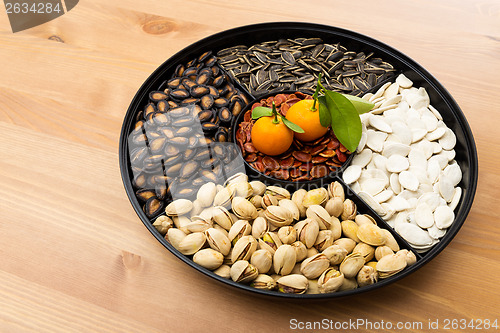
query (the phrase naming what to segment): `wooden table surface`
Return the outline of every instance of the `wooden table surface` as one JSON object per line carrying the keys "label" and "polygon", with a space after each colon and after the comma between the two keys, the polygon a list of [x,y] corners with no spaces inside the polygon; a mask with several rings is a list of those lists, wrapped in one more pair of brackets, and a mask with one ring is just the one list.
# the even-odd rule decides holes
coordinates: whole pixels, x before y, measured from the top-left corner
{"label": "wooden table surface", "polygon": [[[428,331],[428,321],[460,319],[499,319],[500,295],[500,146],[498,137],[500,86],[500,3],[496,0],[347,1],[241,0],[141,0],[85,0],[61,18],[13,35],[2,5],[0,11],[0,290],[0,332],[285,332],[291,330],[290,320],[307,321],[332,320],[336,322],[364,319],[374,322],[423,322],[424,331]],[[134,94],[154,69],[179,50],[204,37],[236,26],[269,21],[304,21],[338,26],[371,36],[400,50],[432,73],[449,91],[463,110],[475,137],[480,163],[479,182],[474,203],[466,222],[451,244],[437,257],[417,272],[390,286],[353,297],[317,302],[295,302],[255,296],[233,289],[209,279],[180,261],[155,240],[134,212],[123,187],[118,163],[118,143],[123,118]],[[359,331],[380,332],[375,328],[368,327]]]}

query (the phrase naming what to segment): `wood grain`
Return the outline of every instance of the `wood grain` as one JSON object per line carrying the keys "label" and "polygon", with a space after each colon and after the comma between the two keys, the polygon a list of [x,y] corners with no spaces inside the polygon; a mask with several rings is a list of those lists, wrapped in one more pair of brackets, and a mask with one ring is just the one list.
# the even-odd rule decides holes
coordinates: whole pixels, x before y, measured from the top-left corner
{"label": "wood grain", "polygon": [[[410,322],[451,319],[498,319],[500,270],[500,148],[497,131],[500,115],[497,109],[500,83],[500,4],[496,0],[386,1],[256,1],[227,0],[107,1],[82,0],[70,13],[48,23],[16,34],[11,33],[7,16],[0,10],[0,169],[2,176],[0,192],[0,332],[250,332],[288,332],[291,318],[303,321],[330,319],[334,322],[362,318],[372,321]],[[474,204],[465,224],[451,244],[436,258],[412,275],[385,288],[348,298],[317,302],[298,302],[262,297],[239,291],[206,278],[178,260],[158,243],[142,224],[129,203],[121,181],[118,160],[118,142],[122,121],[132,97],[149,74],[171,55],[203,37],[237,26],[268,21],[301,21],[327,24],[357,31],[389,44],[417,61],[447,87],[463,110],[474,133],[480,161],[479,183]]]}

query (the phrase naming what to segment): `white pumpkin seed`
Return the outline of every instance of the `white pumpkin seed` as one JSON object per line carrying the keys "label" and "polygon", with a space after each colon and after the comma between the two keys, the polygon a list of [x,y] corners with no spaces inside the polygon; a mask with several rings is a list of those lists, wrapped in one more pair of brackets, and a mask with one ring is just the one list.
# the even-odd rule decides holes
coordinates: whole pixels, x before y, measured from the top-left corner
{"label": "white pumpkin seed", "polygon": [[428,177],[430,181],[432,184],[436,183],[441,172],[441,169],[439,163],[437,159],[430,159],[428,163],[427,170]]}
{"label": "white pumpkin seed", "polygon": [[386,168],[389,172],[396,173],[398,173],[407,170],[409,167],[409,163],[408,159],[400,155],[392,155],[387,159]]}
{"label": "white pumpkin seed", "polygon": [[378,116],[376,115],[370,114],[368,119],[369,121],[369,125],[378,130],[384,132],[388,133],[392,133],[392,129],[390,125],[386,122],[382,116]]}
{"label": "white pumpkin seed", "polygon": [[359,197],[366,202],[366,204],[370,206],[375,212],[381,216],[385,216],[386,212],[382,207],[373,197],[373,196],[366,192],[362,191],[361,190],[358,194]]}
{"label": "white pumpkin seed", "polygon": [[400,74],[396,79],[396,81],[402,89],[403,88],[408,88],[412,87],[413,83],[410,79],[407,78],[404,74]]}
{"label": "white pumpkin seed", "polygon": [[445,229],[449,227],[450,227],[454,220],[455,216],[453,211],[450,207],[446,206],[438,206],[434,212],[434,218],[436,225],[439,229]]}
{"label": "white pumpkin seed", "polygon": [[385,100],[382,104],[381,107],[383,107],[391,105],[398,104],[402,99],[402,95],[398,95],[400,94],[397,95]]}
{"label": "white pumpkin seed", "polygon": [[420,183],[417,177],[412,173],[408,171],[404,171],[399,174],[399,181],[402,187],[412,191],[416,191],[418,188],[419,183]]}
{"label": "white pumpkin seed", "polygon": [[343,174],[343,179],[346,184],[351,184],[357,181],[361,175],[362,168],[358,165],[350,165],[350,166],[346,168]]}
{"label": "white pumpkin seed", "polygon": [[454,195],[451,201],[448,205],[453,211],[455,210],[459,203],[461,198],[462,192],[462,188],[460,187],[456,187],[455,190]]}
{"label": "white pumpkin seed", "polygon": [[399,84],[396,82],[394,82],[386,89],[383,95],[386,99],[389,99],[395,97],[399,92]]}
{"label": "white pumpkin seed", "polygon": [[399,182],[399,178],[398,174],[393,173],[390,177],[390,186],[392,190],[395,194],[399,194],[402,190],[401,186]]}
{"label": "white pumpkin seed", "polygon": [[425,229],[432,227],[433,224],[434,226],[434,218],[432,209],[424,202],[419,203],[421,204],[417,204],[415,211],[415,219],[418,226]]}
{"label": "white pumpkin seed", "polygon": [[456,163],[449,164],[443,171],[443,175],[445,176],[452,182],[453,186],[457,186],[461,180],[462,178],[462,173],[459,165],[455,162]]}
{"label": "white pumpkin seed", "polygon": [[373,151],[377,152],[381,152],[384,146],[385,139],[386,139],[388,134],[384,132],[379,132],[372,130],[368,130],[367,133],[367,140],[366,145]]}
{"label": "white pumpkin seed", "polygon": [[442,148],[446,150],[450,150],[454,148],[456,144],[456,137],[452,130],[448,128],[445,130],[445,134],[439,139],[439,143],[442,147]]}
{"label": "white pumpkin seed", "polygon": [[417,148],[412,148],[408,155],[409,163],[410,166],[419,167],[423,169],[427,169],[427,165],[428,165],[427,159],[424,153],[421,149]]}
{"label": "white pumpkin seed", "polygon": [[392,132],[393,134],[398,136],[399,137],[402,144],[409,145],[412,143],[412,136],[411,131],[407,125],[403,122],[399,121],[396,121],[391,124]]}
{"label": "white pumpkin seed", "polygon": [[359,152],[363,150],[364,150],[367,140],[367,135],[366,131],[364,131],[361,136],[360,141],[358,145],[356,150]]}
{"label": "white pumpkin seed", "polygon": [[449,203],[453,199],[454,193],[454,187],[452,181],[447,177],[442,174],[441,174],[440,178],[438,182],[439,186],[439,191],[441,196],[445,201]]}
{"label": "white pumpkin seed", "polygon": [[394,154],[402,156],[407,156],[409,153],[411,149],[412,148],[408,145],[401,143],[389,142],[385,142],[387,143],[384,143],[382,155],[388,158]]}
{"label": "white pumpkin seed", "polygon": [[417,246],[427,246],[433,244],[433,239],[429,236],[428,232],[425,231],[416,225],[409,223],[403,223],[399,224],[396,224],[395,229],[401,236],[403,238],[407,241],[412,245]]}
{"label": "white pumpkin seed", "polygon": [[365,179],[361,179],[359,180],[359,184],[362,190],[363,191],[368,193],[371,195],[375,195],[381,192],[385,189],[387,183],[385,179],[379,178],[369,178]]}
{"label": "white pumpkin seed", "polygon": [[426,135],[426,139],[430,141],[434,141],[439,139],[445,134],[446,130],[445,128],[441,127],[437,127],[436,129],[430,132]]}
{"label": "white pumpkin seed", "polygon": [[429,105],[429,110],[435,115],[437,119],[442,121],[443,119],[441,115],[437,109],[436,109],[431,105]]}
{"label": "white pumpkin seed", "polygon": [[439,229],[435,224],[426,230],[428,232],[430,237],[437,240],[443,237],[446,233],[446,229]]}
{"label": "white pumpkin seed", "polygon": [[392,190],[384,190],[374,196],[373,196],[376,201],[380,203],[383,203],[387,201],[391,198],[393,197],[394,193]]}
{"label": "white pumpkin seed", "polygon": [[351,165],[357,165],[361,167],[362,168],[364,167],[371,161],[373,153],[371,149],[367,148],[365,148],[354,156],[352,160]]}

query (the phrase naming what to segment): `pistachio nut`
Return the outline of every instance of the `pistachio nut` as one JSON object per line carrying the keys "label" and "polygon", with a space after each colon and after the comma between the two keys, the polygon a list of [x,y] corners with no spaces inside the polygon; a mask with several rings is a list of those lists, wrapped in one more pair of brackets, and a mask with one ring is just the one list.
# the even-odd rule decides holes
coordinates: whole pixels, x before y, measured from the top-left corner
{"label": "pistachio nut", "polygon": [[250,235],[251,233],[252,226],[250,224],[247,220],[237,220],[231,227],[228,233],[229,239],[232,243],[233,245],[243,236]]}
{"label": "pistachio nut", "polygon": [[169,229],[173,227],[173,222],[168,216],[162,215],[157,218],[153,224],[153,225],[160,234],[164,236],[167,232]]}
{"label": "pistachio nut", "polygon": [[377,261],[371,261],[367,263],[365,263],[365,266],[369,266],[374,268],[376,271],[376,267]]}
{"label": "pistachio nut", "polygon": [[331,228],[332,220],[331,216],[330,215],[326,210],[326,209],[319,205],[310,205],[306,210],[306,217],[310,219],[316,220],[319,226],[320,230],[326,230]]}
{"label": "pistachio nut", "polygon": [[333,236],[334,240],[335,240],[339,239],[342,235],[342,228],[340,220],[336,217],[332,216],[331,219],[331,226],[330,230],[333,232]]}
{"label": "pistachio nut", "polygon": [[404,269],[407,265],[405,256],[394,254],[390,255],[387,255],[383,257],[377,262],[376,269],[378,272],[381,279],[387,278],[396,274]]}
{"label": "pistachio nut", "polygon": [[268,251],[274,256],[275,252],[282,244],[277,233],[273,232],[266,232],[258,242],[261,249],[264,249]]}
{"label": "pistachio nut", "polygon": [[259,181],[251,181],[250,184],[253,190],[253,195],[256,196],[261,196],[265,193],[266,189],[266,185],[263,182]]}
{"label": "pistachio nut", "polygon": [[318,188],[307,191],[307,192],[303,199],[302,204],[305,208],[307,208],[312,205],[324,205],[328,199],[329,197],[328,191],[324,188]]}
{"label": "pistachio nut", "polygon": [[260,195],[257,195],[253,196],[249,199],[250,203],[256,207],[257,209],[257,210],[262,207],[262,197]]}
{"label": "pistachio nut", "polygon": [[349,238],[343,237],[345,238],[340,238],[334,241],[334,245],[337,245],[345,249],[347,249],[346,250],[348,254],[351,253],[356,245],[356,242],[350,238]]}
{"label": "pistachio nut", "polygon": [[341,199],[343,202],[345,199],[345,192],[343,186],[337,181],[335,181],[328,186],[328,191],[329,195],[331,198],[335,198],[337,197]]}
{"label": "pistachio nut", "polygon": [[233,263],[231,257],[232,259],[232,254],[233,248],[231,248],[229,252],[225,257],[224,255],[224,259],[223,264],[226,265],[227,265],[231,266],[232,264]]}
{"label": "pistachio nut", "polygon": [[198,214],[191,216],[191,220],[203,220],[207,222],[208,223],[212,223],[213,221],[213,207],[208,207],[204,209]]}
{"label": "pistachio nut", "polygon": [[333,232],[330,230],[320,230],[318,234],[317,238],[315,242],[314,247],[320,252],[324,250],[333,244],[334,239],[333,238]]}
{"label": "pistachio nut", "polygon": [[311,257],[305,259],[301,264],[301,273],[309,279],[313,279],[317,278],[330,266],[330,262],[326,255],[322,253],[319,253]]}
{"label": "pistachio nut", "polygon": [[355,222],[360,226],[364,224],[372,224],[377,225],[377,223],[375,219],[371,216],[367,214],[357,214],[355,218]]}
{"label": "pistachio nut", "polygon": [[168,204],[165,209],[165,213],[169,216],[180,216],[189,214],[193,207],[193,205],[191,201],[186,199],[177,199]]}
{"label": "pistachio nut", "polygon": [[226,187],[218,191],[218,192],[215,196],[213,201],[213,205],[216,206],[221,206],[227,209],[231,208],[231,203],[234,196],[234,193],[231,188],[227,187]]}
{"label": "pistachio nut", "polygon": [[253,222],[252,227],[252,229],[251,233],[254,238],[258,239],[262,237],[267,231],[268,233],[269,228],[268,224],[265,218],[261,217],[257,217]]}
{"label": "pistachio nut", "polygon": [[232,201],[232,205],[231,205],[233,213],[239,218],[243,220],[252,220],[256,218],[258,216],[256,207],[249,201],[241,197],[235,197]]}
{"label": "pistachio nut", "polygon": [[290,273],[291,274],[301,274],[300,269],[300,265],[301,265],[300,263],[296,263],[294,266],[294,267]]}
{"label": "pistachio nut", "polygon": [[210,248],[206,248],[198,251],[194,254],[193,259],[194,262],[210,270],[216,269],[222,265],[224,257],[221,253]]}
{"label": "pistachio nut", "polygon": [[345,236],[351,239],[357,243],[361,241],[360,240],[357,235],[357,230],[358,232],[359,227],[354,221],[350,220],[343,220],[341,223],[342,231],[344,235]]}
{"label": "pistachio nut", "polygon": [[228,239],[229,237],[229,235],[227,230],[223,228],[219,225],[217,224],[213,224],[213,228],[219,231],[224,234]]}
{"label": "pistachio nut", "polygon": [[343,261],[347,254],[347,249],[343,248],[338,245],[332,245],[324,249],[322,253],[326,255],[329,260],[331,265],[338,265]]}
{"label": "pistachio nut", "polygon": [[345,199],[343,205],[344,206],[343,211],[341,215],[341,219],[344,220],[354,220],[357,213],[357,207],[355,203],[351,200],[349,199]]}
{"label": "pistachio nut", "polygon": [[300,241],[295,241],[295,242],[290,245],[294,248],[294,249],[296,253],[296,258],[297,262],[299,262],[303,260],[307,257],[307,249],[305,245]]}
{"label": "pistachio nut", "polygon": [[273,260],[274,269],[275,273],[283,276],[290,274],[296,263],[296,254],[294,249],[288,244],[284,244],[277,249],[274,255]]}
{"label": "pistachio nut", "polygon": [[374,252],[375,258],[378,261],[383,257],[386,255],[394,254],[394,253],[391,248],[385,245],[383,246],[378,246],[375,250],[375,254]]}
{"label": "pistachio nut", "polygon": [[283,226],[285,227],[281,227],[278,231],[278,236],[283,244],[291,244],[297,240],[297,231],[291,226]]}
{"label": "pistachio nut", "polygon": [[226,179],[223,186],[226,187],[232,184],[234,184],[242,182],[248,182],[248,177],[245,173],[241,172],[239,172],[235,174]]}
{"label": "pistachio nut", "polygon": [[204,220],[200,219],[192,219],[189,223],[185,225],[185,229],[187,229],[190,233],[197,232],[203,232],[207,230],[208,229],[213,227],[213,224],[211,220],[208,222]]}
{"label": "pistachio nut", "polygon": [[208,182],[208,183],[203,184],[199,189],[197,193],[197,199],[200,203],[202,207],[210,207],[212,204],[214,199],[217,192],[216,184],[212,182]]}
{"label": "pistachio nut", "polygon": [[339,287],[338,291],[352,290],[358,288],[358,286],[357,282],[355,278],[345,278],[345,275],[344,278],[342,285]]}
{"label": "pistachio nut", "polygon": [[407,266],[410,266],[416,263],[417,259],[415,254],[413,252],[406,249],[399,250],[401,251],[396,252],[396,255],[404,257],[407,263]]}
{"label": "pistachio nut", "polygon": [[359,271],[364,265],[365,261],[362,255],[356,252],[353,252],[344,258],[344,259],[340,265],[339,270],[343,273],[346,278],[352,278],[356,276]]}
{"label": "pistachio nut", "polygon": [[182,254],[187,255],[192,255],[198,251],[202,248],[206,241],[206,238],[204,233],[200,232],[197,232],[189,234],[180,241],[178,249]]}
{"label": "pistachio nut", "polygon": [[192,217],[197,215],[201,213],[204,209],[204,208],[199,200],[195,200],[192,202],[193,206],[192,210],[190,212],[190,216]]}
{"label": "pistachio nut", "polygon": [[309,283],[308,288],[306,292],[306,294],[319,294],[320,292],[319,290],[318,279],[311,279],[313,280],[308,280]]}
{"label": "pistachio nut", "polygon": [[304,276],[299,274],[293,274],[281,277],[277,281],[277,286],[279,291],[285,293],[289,293],[302,294],[306,292],[308,288],[309,283],[308,279]]}
{"label": "pistachio nut", "polygon": [[250,263],[256,267],[260,273],[268,273],[272,265],[273,259],[273,257],[269,251],[263,249],[259,249],[254,252],[251,256]]}
{"label": "pistachio nut", "polygon": [[270,194],[264,194],[262,197],[261,207],[264,209],[265,209],[270,206],[274,206],[278,205],[279,202],[277,198]]}
{"label": "pistachio nut", "polygon": [[315,243],[317,237],[319,233],[319,226],[317,221],[310,219],[306,219],[306,220],[299,222],[294,226],[297,230],[297,238],[305,244],[307,248],[312,248]]}
{"label": "pistachio nut", "polygon": [[275,289],[277,284],[276,283],[274,279],[270,276],[265,274],[259,274],[256,278],[256,279],[251,282],[250,286],[251,286],[258,289],[273,290]]}
{"label": "pistachio nut", "polygon": [[278,201],[282,200],[283,199],[290,199],[291,197],[291,195],[289,191],[284,188],[277,186],[268,186],[265,193],[268,194],[272,195],[278,199]]}
{"label": "pistachio nut", "polygon": [[357,252],[361,254],[363,257],[366,263],[373,259],[374,257],[375,252],[375,248],[365,243],[361,242],[357,244],[353,250],[353,252]]}
{"label": "pistachio nut", "polygon": [[233,263],[239,260],[249,260],[254,251],[257,249],[257,241],[252,236],[248,235],[242,237],[237,241],[232,250],[232,254],[231,259]]}
{"label": "pistachio nut", "polygon": [[306,257],[307,258],[312,257],[318,254],[319,252],[316,248],[312,247],[308,249],[307,248]]}
{"label": "pistachio nut", "polygon": [[292,213],[287,209],[283,207],[277,206],[268,206],[265,211],[264,214],[268,222],[273,225],[277,227],[280,227],[290,225],[293,221]]}
{"label": "pistachio nut", "polygon": [[340,288],[344,281],[344,276],[341,272],[334,268],[329,268],[324,271],[321,275],[318,280],[318,288],[320,293],[329,293],[336,292]]}
{"label": "pistachio nut", "polygon": [[373,284],[377,282],[378,280],[378,274],[376,270],[373,267],[364,265],[358,273],[356,279],[359,287],[363,287],[364,286]]}
{"label": "pistachio nut", "polygon": [[330,199],[326,202],[325,207],[326,210],[331,216],[338,217],[342,214],[343,210],[343,201],[340,197],[335,197]]}
{"label": "pistachio nut", "polygon": [[187,225],[192,221],[186,216],[175,216],[171,218],[173,219],[172,220],[176,228],[177,228],[183,231],[187,234],[191,232],[187,229]]}
{"label": "pistachio nut", "polygon": [[300,218],[300,213],[299,209],[296,204],[292,200],[288,199],[283,199],[279,201],[278,205],[290,211],[292,215],[293,220],[298,221]]}
{"label": "pistachio nut", "polygon": [[392,251],[396,252],[400,250],[399,244],[398,243],[390,231],[386,229],[381,229],[382,232],[385,236],[385,240],[386,240],[384,245],[385,245],[391,248]]}
{"label": "pistachio nut", "polygon": [[204,231],[207,241],[208,245],[213,249],[219,252],[224,256],[228,255],[231,249],[231,243],[228,237],[221,231],[214,228],[210,228]]}
{"label": "pistachio nut", "polygon": [[220,267],[213,271],[216,274],[224,278],[229,279],[230,277],[230,273],[231,267],[228,265],[224,264],[220,266]]}
{"label": "pistachio nut", "polygon": [[165,239],[175,248],[179,250],[179,246],[181,241],[187,236],[187,234],[181,230],[176,228],[170,228],[167,232]]}
{"label": "pistachio nut", "polygon": [[357,234],[358,238],[363,242],[375,246],[380,246],[385,244],[386,240],[385,234],[381,231],[382,229],[376,225],[372,224],[364,224],[358,227]]}
{"label": "pistachio nut", "polygon": [[305,216],[306,209],[302,204],[304,198],[307,193],[308,192],[304,189],[300,189],[296,191],[295,191],[292,196],[291,199],[296,205],[299,211],[300,217],[300,218],[304,218]]}
{"label": "pistachio nut", "polygon": [[247,182],[236,182],[238,183],[233,183],[227,186],[230,187],[234,194],[234,197],[241,197],[246,199],[251,197],[253,194],[253,189],[251,185]]}
{"label": "pistachio nut", "polygon": [[216,206],[212,208],[213,221],[219,225],[223,228],[229,231],[234,221],[231,214],[229,212],[225,207],[220,206]]}
{"label": "pistachio nut", "polygon": [[232,280],[236,282],[248,282],[252,281],[257,277],[259,273],[256,267],[245,260],[239,260],[235,261],[231,267],[230,274]]}

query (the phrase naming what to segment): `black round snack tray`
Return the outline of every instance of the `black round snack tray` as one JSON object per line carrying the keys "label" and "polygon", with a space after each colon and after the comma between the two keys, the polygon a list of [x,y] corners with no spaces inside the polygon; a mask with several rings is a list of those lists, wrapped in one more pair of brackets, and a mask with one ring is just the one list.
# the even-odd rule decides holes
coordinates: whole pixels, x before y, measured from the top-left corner
{"label": "black round snack tray", "polygon": [[[225,284],[256,294],[297,299],[315,299],[341,297],[360,293],[382,287],[399,280],[419,269],[435,257],[451,242],[462,226],[471,208],[477,186],[478,168],[477,153],[471,130],[463,113],[448,91],[428,72],[413,60],[386,44],[361,34],[340,28],[317,24],[293,22],[275,22],[243,26],[218,33],[196,42],[175,54],[156,69],[140,88],[131,103],[125,116],[121,132],[119,151],[120,168],[125,190],[134,209],[144,224],[157,240],[179,259],[208,276]],[[381,280],[374,284],[353,290],[324,294],[289,294],[258,289],[223,278],[194,263],[191,258],[182,254],[163,238],[143,211],[135,193],[132,183],[132,174],[128,145],[128,137],[132,130],[137,113],[147,104],[149,91],[158,90],[162,82],[170,78],[178,64],[184,63],[206,51],[211,50],[215,53],[219,50],[236,45],[244,44],[249,46],[257,43],[284,38],[297,38],[299,37],[320,37],[326,42],[339,43],[350,50],[367,53],[374,52],[374,56],[380,57],[394,66],[398,73],[402,73],[414,82],[415,86],[424,87],[429,95],[432,105],[439,110],[445,123],[455,134],[457,139],[455,159],[461,168],[463,176],[459,185],[463,191],[461,199],[455,211],[455,221],[441,240],[426,253],[420,254],[413,250],[417,258],[417,263],[389,278]],[[412,250],[411,246],[403,239],[342,181],[341,177],[335,176],[326,183],[337,181],[344,186],[347,197],[356,202],[359,213],[367,213],[373,216],[380,227],[387,229],[392,233],[402,248]],[[233,84],[249,94],[237,81]],[[248,95],[250,101],[256,96]]]}

